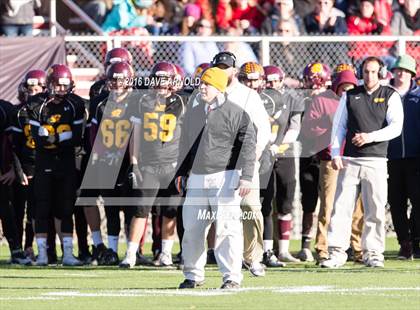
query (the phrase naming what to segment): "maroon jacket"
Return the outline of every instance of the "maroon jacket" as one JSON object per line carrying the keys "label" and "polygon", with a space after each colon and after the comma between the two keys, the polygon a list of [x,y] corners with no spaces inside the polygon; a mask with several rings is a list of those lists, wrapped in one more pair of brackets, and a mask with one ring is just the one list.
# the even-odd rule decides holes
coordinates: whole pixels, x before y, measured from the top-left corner
{"label": "maroon jacket", "polygon": [[313,97],[312,102],[305,114],[302,124],[302,133],[305,138],[305,140],[314,142],[313,148],[321,160],[331,160],[331,151],[330,146],[334,115],[338,107],[340,98],[331,90],[326,90],[326,91]]}

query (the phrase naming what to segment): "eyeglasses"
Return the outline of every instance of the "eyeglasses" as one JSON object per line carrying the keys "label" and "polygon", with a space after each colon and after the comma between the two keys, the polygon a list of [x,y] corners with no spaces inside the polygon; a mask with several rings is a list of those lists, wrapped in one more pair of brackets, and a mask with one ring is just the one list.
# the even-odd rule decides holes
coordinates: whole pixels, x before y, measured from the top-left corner
{"label": "eyeglasses", "polygon": [[200,25],[197,27],[209,28],[213,28],[209,25],[198,24]]}

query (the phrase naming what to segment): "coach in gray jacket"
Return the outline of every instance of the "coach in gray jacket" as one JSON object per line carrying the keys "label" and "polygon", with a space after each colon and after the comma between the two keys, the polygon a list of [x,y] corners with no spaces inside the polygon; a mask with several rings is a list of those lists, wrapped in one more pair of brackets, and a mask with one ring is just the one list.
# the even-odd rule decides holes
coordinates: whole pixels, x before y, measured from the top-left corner
{"label": "coach in gray jacket", "polygon": [[182,243],[183,252],[185,281],[181,283],[180,288],[194,288],[204,283],[204,269],[206,261],[205,239],[211,224],[214,220],[216,224],[216,234],[215,255],[219,268],[223,275],[223,289],[239,288],[242,278],[242,263],[243,239],[240,202],[242,197],[249,193],[254,171],[256,152],[256,140],[255,131],[247,114],[242,108],[226,99],[224,93],[229,79],[224,71],[218,68],[209,68],[203,73],[198,95],[194,96],[185,117],[182,132],[179,163],[183,163],[177,174],[188,177],[186,198],[183,207],[183,222],[185,231]]}

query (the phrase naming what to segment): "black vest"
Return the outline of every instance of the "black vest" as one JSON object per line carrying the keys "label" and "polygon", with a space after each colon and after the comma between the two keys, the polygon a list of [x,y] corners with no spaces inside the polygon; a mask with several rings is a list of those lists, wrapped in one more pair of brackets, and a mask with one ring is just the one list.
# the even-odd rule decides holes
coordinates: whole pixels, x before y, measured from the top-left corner
{"label": "black vest", "polygon": [[364,86],[359,86],[347,92],[347,102],[346,102],[348,114],[346,141],[344,152],[344,156],[355,157],[386,157],[387,153],[388,141],[379,142],[375,142],[363,145],[362,147],[356,147],[351,141],[356,133],[367,133],[381,129],[387,126],[386,116],[388,107],[388,101],[390,97],[395,91],[393,88],[386,86],[381,86],[369,96]]}

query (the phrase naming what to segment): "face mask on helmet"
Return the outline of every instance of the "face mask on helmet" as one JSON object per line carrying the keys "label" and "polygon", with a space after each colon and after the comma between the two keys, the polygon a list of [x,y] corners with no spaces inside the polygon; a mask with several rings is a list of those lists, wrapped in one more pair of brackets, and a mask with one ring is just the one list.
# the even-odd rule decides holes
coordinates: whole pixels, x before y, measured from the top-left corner
{"label": "face mask on helmet", "polygon": [[27,72],[21,83],[19,84],[18,91],[18,99],[22,102],[26,102],[30,97],[35,95],[46,91],[46,84],[47,76],[44,70],[32,70]]}
{"label": "face mask on helmet", "polygon": [[158,94],[162,96],[169,96],[174,89],[173,85],[174,86],[176,74],[176,68],[173,64],[166,62],[160,62],[154,66],[151,72],[151,84],[152,88],[156,89]]}
{"label": "face mask on helmet", "polygon": [[134,72],[132,68],[128,63],[124,62],[118,62],[113,64],[108,68],[107,73],[107,80],[108,88],[112,91],[118,93],[122,93],[131,88],[131,80],[134,76]]}
{"label": "face mask on helmet", "polygon": [[62,97],[69,93],[71,93],[74,87],[74,83],[72,77],[71,71],[66,65],[57,64],[50,67],[47,72],[47,88],[50,94],[54,96]]}
{"label": "face mask on helmet", "polygon": [[279,90],[282,88],[285,75],[283,71],[278,67],[271,65],[264,67],[264,71],[265,85],[266,88]]}
{"label": "face mask on helmet", "polygon": [[320,63],[312,63],[305,67],[303,74],[303,80],[304,88],[314,89],[318,89],[322,88],[327,87],[331,84],[331,72],[328,66],[324,64]]}
{"label": "face mask on helmet", "polygon": [[263,67],[257,63],[253,62],[247,62],[242,65],[238,76],[239,81],[249,87],[257,91],[261,91],[263,87],[263,83],[264,73]]}

